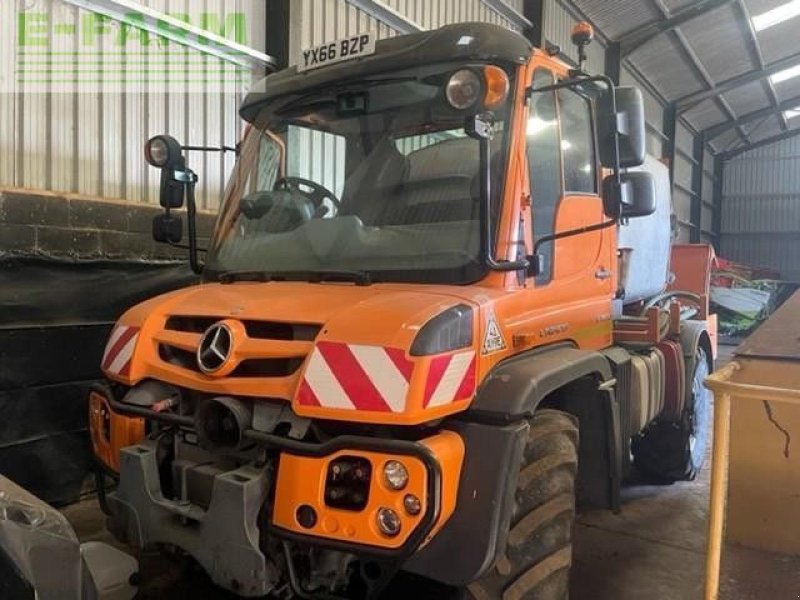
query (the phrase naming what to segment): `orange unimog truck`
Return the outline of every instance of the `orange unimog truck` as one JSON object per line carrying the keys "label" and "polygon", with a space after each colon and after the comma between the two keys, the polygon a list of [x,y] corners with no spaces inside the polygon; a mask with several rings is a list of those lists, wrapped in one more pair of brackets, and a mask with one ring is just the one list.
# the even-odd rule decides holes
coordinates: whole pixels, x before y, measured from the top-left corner
{"label": "orange unimog truck", "polygon": [[[632,469],[663,482],[693,477],[702,463],[710,401],[700,382],[711,368],[713,351],[707,303],[709,248],[692,246],[671,248],[669,181],[665,166],[646,157],[642,93],[570,67],[510,30],[483,24],[462,24],[376,42],[368,33],[306,51],[297,66],[269,75],[249,93],[240,111],[248,127],[204,264],[199,261],[194,225],[194,177],[176,140],[164,135],[147,142],[147,160],[163,170],[161,201],[167,212],[153,223],[155,239],[178,245],[183,235],[177,209],[187,204],[189,253],[202,283],[149,300],[125,313],[113,330],[101,365],[107,380],[90,394],[91,435],[96,457],[119,482],[106,499],[110,528],[133,545],[170,544],[195,558],[218,585],[245,597],[376,598],[405,578],[440,599],[448,588],[472,598],[567,598],[576,503],[618,507],[620,487]],[[582,26],[575,35],[582,48],[591,33]]]}

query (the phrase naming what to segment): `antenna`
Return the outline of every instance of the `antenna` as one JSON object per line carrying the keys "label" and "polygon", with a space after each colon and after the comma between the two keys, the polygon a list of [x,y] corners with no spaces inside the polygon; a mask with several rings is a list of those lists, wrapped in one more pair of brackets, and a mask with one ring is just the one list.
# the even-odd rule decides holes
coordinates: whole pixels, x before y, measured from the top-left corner
{"label": "antenna", "polygon": [[576,24],[572,29],[571,38],[572,42],[578,47],[578,66],[580,71],[584,71],[583,66],[587,59],[586,48],[594,39],[594,29],[588,22],[582,21]]}

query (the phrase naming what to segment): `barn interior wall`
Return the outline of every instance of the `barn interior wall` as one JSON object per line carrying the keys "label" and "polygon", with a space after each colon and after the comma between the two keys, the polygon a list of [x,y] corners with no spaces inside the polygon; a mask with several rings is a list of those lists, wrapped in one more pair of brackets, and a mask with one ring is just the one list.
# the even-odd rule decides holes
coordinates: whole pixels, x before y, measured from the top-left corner
{"label": "barn interior wall", "polygon": [[778,271],[784,279],[800,283],[800,136],[789,139],[743,153],[725,162],[722,193],[721,248],[724,257],[752,265],[769,267]]}

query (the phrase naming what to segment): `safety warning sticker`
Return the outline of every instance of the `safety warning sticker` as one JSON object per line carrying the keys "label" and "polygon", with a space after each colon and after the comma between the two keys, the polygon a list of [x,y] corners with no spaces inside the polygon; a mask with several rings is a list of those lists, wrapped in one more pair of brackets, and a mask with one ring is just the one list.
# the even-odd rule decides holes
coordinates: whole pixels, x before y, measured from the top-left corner
{"label": "safety warning sticker", "polygon": [[488,320],[482,347],[482,354],[485,355],[501,351],[506,349],[506,344],[501,330],[494,314],[490,314]]}

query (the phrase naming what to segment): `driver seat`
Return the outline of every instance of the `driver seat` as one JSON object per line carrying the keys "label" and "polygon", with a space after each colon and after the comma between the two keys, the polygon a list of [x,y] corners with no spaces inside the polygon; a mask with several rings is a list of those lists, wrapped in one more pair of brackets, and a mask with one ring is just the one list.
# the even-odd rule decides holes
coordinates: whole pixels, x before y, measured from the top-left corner
{"label": "driver seat", "polygon": [[389,209],[397,189],[407,179],[410,169],[409,159],[398,150],[393,139],[385,135],[346,180],[338,214],[342,216],[358,216],[365,225],[371,226],[381,223],[383,214]]}

